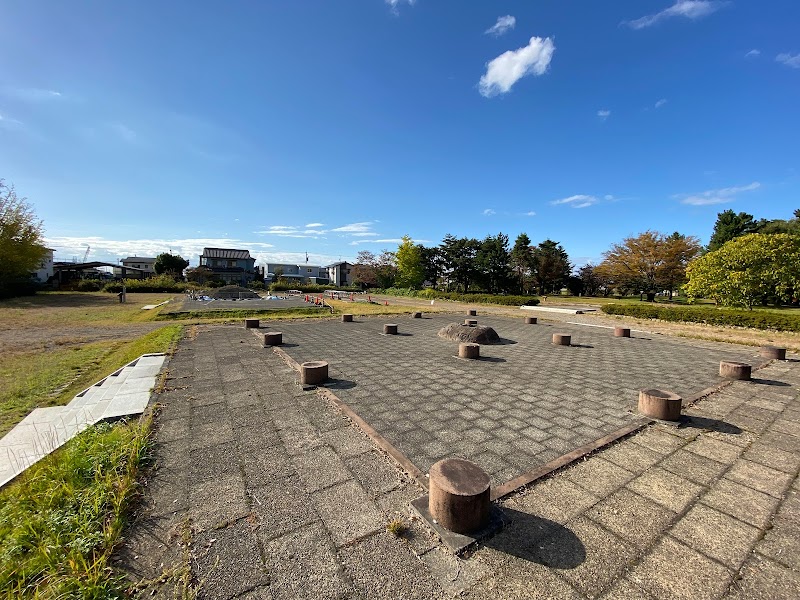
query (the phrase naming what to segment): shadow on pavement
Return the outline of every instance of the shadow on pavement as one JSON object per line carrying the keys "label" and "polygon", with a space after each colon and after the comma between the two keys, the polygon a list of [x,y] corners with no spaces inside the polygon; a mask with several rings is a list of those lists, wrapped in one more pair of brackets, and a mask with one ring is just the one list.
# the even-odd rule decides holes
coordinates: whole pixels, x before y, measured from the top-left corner
{"label": "shadow on pavement", "polygon": [[680,428],[692,427],[693,428],[702,429],[727,434],[737,435],[742,433],[742,429],[730,423],[721,420],[695,416],[684,415],[681,422],[678,426]]}
{"label": "shadow on pavement", "polygon": [[752,378],[751,381],[756,384],[773,386],[788,387],[790,386],[790,384],[776,380],[756,378]]}
{"label": "shadow on pavement", "polygon": [[357,384],[353,381],[341,379],[334,379],[330,378],[320,387],[336,390],[343,390],[355,388]]}

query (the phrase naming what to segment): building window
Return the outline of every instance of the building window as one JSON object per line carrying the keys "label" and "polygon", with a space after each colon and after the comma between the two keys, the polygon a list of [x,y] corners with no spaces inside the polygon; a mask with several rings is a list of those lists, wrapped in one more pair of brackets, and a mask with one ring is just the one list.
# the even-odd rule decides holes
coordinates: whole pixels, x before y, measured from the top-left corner
{"label": "building window", "polygon": [[312,273],[312,269],[311,268],[307,268],[307,272],[310,273]]}

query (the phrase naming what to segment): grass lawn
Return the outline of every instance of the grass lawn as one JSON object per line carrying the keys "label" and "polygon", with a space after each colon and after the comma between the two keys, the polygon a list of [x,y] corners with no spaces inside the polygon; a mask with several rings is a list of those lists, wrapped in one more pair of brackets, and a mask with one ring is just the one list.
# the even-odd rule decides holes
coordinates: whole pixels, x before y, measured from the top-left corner
{"label": "grass lawn", "polygon": [[4,598],[124,598],[126,580],[111,573],[110,558],[127,520],[130,507],[138,490],[137,477],[140,469],[148,460],[150,447],[149,436],[150,420],[92,427],[29,469],[16,481],[0,492],[0,589]]}
{"label": "grass lawn", "polygon": [[[651,303],[640,300],[639,296],[631,296],[622,298],[606,297],[592,297],[558,296],[547,296],[547,302],[543,302],[541,306],[549,306],[556,307],[560,304],[566,305],[577,304],[589,304],[600,305],[616,303],[621,304],[664,305],[670,306],[701,307],[715,307],[713,300],[702,299],[690,304],[683,298],[676,298],[671,301],[665,298],[658,298],[656,302]],[[757,306],[752,310],[778,313],[782,314],[791,313],[800,314],[800,308],[785,306]],[[739,308],[729,308],[729,310],[747,310]]]}

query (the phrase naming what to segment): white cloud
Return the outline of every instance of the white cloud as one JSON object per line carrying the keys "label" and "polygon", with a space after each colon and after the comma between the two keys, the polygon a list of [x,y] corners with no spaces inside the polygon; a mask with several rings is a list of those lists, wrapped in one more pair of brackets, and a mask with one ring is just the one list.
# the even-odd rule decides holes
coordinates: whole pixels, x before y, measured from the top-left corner
{"label": "white cloud", "polygon": [[616,198],[614,196],[610,194],[607,194],[604,196],[604,200],[608,201],[612,201]]}
{"label": "white cloud", "polygon": [[282,237],[299,238],[311,238],[316,239],[324,235],[327,231],[309,228],[301,228],[293,226],[287,226],[279,225],[277,226],[270,226],[252,233],[260,235],[269,235]]}
{"label": "white cloud", "polygon": [[562,199],[551,201],[551,205],[568,205],[574,208],[585,208],[597,203],[599,201],[595,196],[580,194],[579,195],[575,195]]}
{"label": "white cloud", "polygon": [[393,14],[399,14],[398,6],[404,2],[411,6],[413,6],[416,0],[385,0],[386,4],[390,6]]}
{"label": "white cloud", "polygon": [[746,53],[745,56],[747,58],[760,56],[761,52],[759,49],[752,49]]}
{"label": "white cloud", "polygon": [[372,222],[359,222],[346,225],[336,228],[330,230],[334,232],[349,233],[371,233],[372,226]]}
{"label": "white cloud", "polygon": [[787,66],[794,68],[800,68],[800,53],[793,55],[789,53],[783,53],[776,56],[775,60]]}
{"label": "white cloud", "polygon": [[380,234],[372,232],[371,232],[358,232],[354,233],[349,234],[354,237],[376,237]]}
{"label": "white cloud", "polygon": [[322,227],[326,224],[322,223],[310,223],[305,225],[306,228],[310,228],[314,229]]}
{"label": "white cloud", "polygon": [[660,108],[666,104],[668,102],[667,99],[663,98],[657,101],[654,106],[656,109]]}
{"label": "white cloud", "polygon": [[675,17],[682,17],[694,20],[707,16],[715,12],[724,6],[727,2],[712,0],[677,0],[675,4],[657,13],[629,21],[625,21],[622,23],[636,30],[645,28],[655,24],[663,20]]}
{"label": "white cloud", "polygon": [[508,15],[497,17],[497,22],[483,33],[496,36],[501,36],[509,30],[515,27],[516,20],[514,16]]}
{"label": "white cloud", "polygon": [[524,212],[524,216],[528,216],[531,217],[536,216],[537,213],[534,211],[529,211],[525,213]]}
{"label": "white cloud", "polygon": [[490,208],[488,208],[482,211],[482,214],[486,216],[490,216],[496,214],[496,211]]}
{"label": "white cloud", "polygon": [[123,140],[129,143],[133,143],[137,141],[138,137],[136,132],[127,126],[121,123],[111,123],[110,128]]}
{"label": "white cloud", "polygon": [[546,72],[552,59],[555,47],[551,38],[531,37],[528,45],[520,48],[503,53],[486,64],[486,72],[479,81],[479,89],[482,96],[489,97],[509,92],[514,84],[523,77],[528,75],[541,76]]}
{"label": "white cloud", "polygon": [[600,119],[605,120],[610,116],[611,112],[611,111],[606,109],[602,109],[597,112],[597,115]]}
{"label": "white cloud", "polygon": [[23,123],[20,121],[12,118],[6,117],[0,114],[0,127],[11,128],[17,128],[23,126]]}
{"label": "white cloud", "polygon": [[680,194],[673,197],[679,198],[681,203],[694,206],[700,206],[720,204],[726,203],[734,201],[735,197],[741,193],[756,190],[762,185],[758,182],[754,182],[744,186],[737,186],[725,188],[709,190],[703,192],[692,194]]}
{"label": "white cloud", "polygon": [[21,100],[33,102],[38,101],[43,101],[57,99],[63,97],[62,93],[54,90],[35,88],[9,87],[5,87],[3,90],[3,94],[15,97]]}
{"label": "white cloud", "polygon": [[[399,244],[403,241],[402,238],[387,238],[383,239],[378,239],[360,240],[352,241],[348,244],[354,246],[364,244]],[[414,244],[421,244],[432,243],[431,240],[413,238]]]}

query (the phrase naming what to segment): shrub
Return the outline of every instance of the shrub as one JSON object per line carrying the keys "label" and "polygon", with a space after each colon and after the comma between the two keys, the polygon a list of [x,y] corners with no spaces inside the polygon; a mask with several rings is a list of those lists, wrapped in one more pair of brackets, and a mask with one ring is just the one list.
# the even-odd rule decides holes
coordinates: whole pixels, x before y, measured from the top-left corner
{"label": "shrub", "polygon": [[[124,283],[127,292],[136,293],[136,292],[149,293],[174,292],[183,292],[190,286],[183,282],[177,282],[171,277],[165,274],[147,279],[125,279]],[[116,281],[107,284],[103,287],[103,291],[117,293],[122,291],[123,281]]]}
{"label": "shrub", "polygon": [[261,281],[255,280],[250,283],[248,287],[251,289],[256,290],[261,290],[265,289],[265,284]]}
{"label": "shrub", "polygon": [[469,303],[473,302],[476,303],[495,304],[509,306],[534,306],[539,304],[539,299],[531,296],[507,295],[498,295],[479,293],[464,293],[438,291],[431,288],[423,290],[414,290],[406,288],[388,288],[381,290],[377,290],[376,293],[382,293],[387,295],[417,297],[431,299],[443,299]]}
{"label": "shrub", "polygon": [[673,306],[654,304],[611,304],[602,305],[602,311],[608,314],[634,316],[639,318],[658,319],[666,321],[702,323],[704,324],[734,326],[757,329],[800,332],[800,313],[779,313],[756,310],[719,309],[707,306]]}
{"label": "shrub", "polygon": [[103,288],[103,284],[99,281],[95,280],[80,280],[75,286],[75,290],[83,292],[94,292],[99,291]]}
{"label": "shrub", "polygon": [[278,282],[270,284],[269,289],[271,292],[275,292],[291,290],[298,290],[304,293],[321,293],[327,290],[336,290],[352,292],[361,292],[361,289],[356,287],[337,287],[331,284],[326,285],[314,284],[305,284],[297,282]]}

